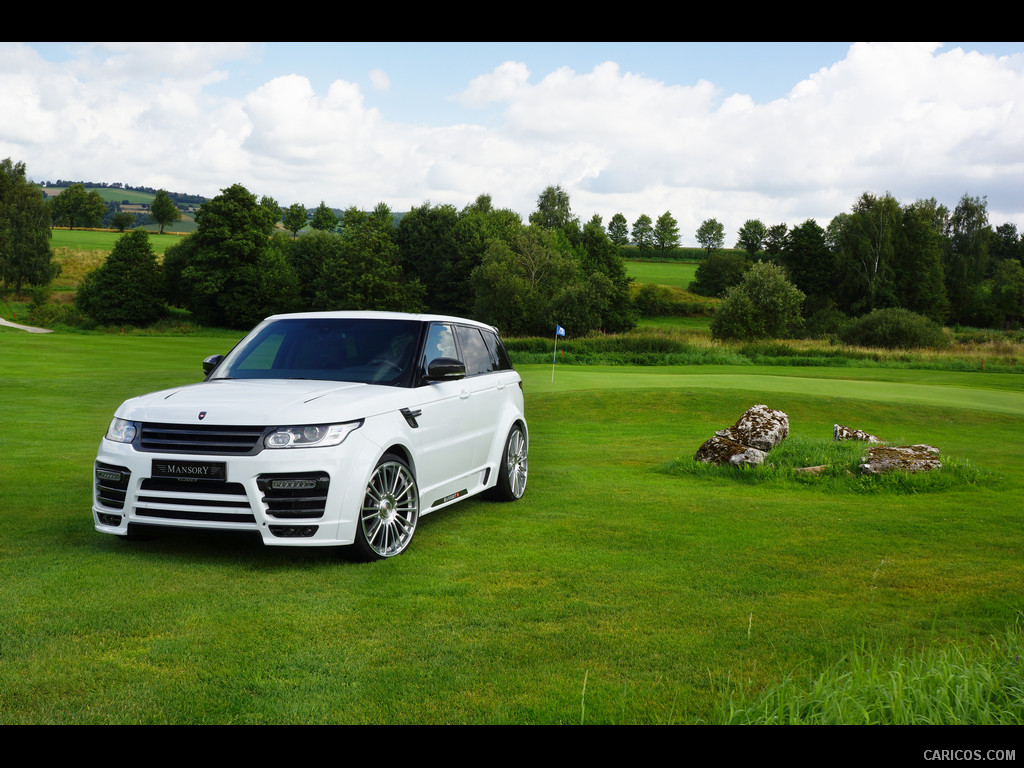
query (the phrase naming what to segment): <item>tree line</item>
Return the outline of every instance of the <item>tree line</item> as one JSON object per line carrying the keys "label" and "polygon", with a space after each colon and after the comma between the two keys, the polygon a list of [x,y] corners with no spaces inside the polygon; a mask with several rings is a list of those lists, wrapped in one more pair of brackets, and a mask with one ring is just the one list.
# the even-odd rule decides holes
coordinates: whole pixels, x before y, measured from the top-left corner
{"label": "tree line", "polygon": [[[941,323],[989,327],[1019,327],[1024,319],[1024,243],[1013,223],[990,226],[986,198],[964,195],[952,211],[932,198],[903,205],[890,194],[863,193],[848,212],[840,213],[824,229],[813,218],[790,228],[784,223],[768,226],[758,219],[748,219],[738,231],[734,250],[724,251],[724,226],[715,219],[704,220],[695,235],[706,254],[689,289],[696,294],[719,297],[739,283],[756,262],[765,261],[782,267],[787,280],[805,295],[799,310],[810,326],[839,322],[844,317],[861,317],[879,309],[902,308]],[[633,225],[633,243],[643,252],[678,245],[676,222],[667,211],[653,227],[648,216],[641,215]],[[616,213],[616,237],[624,243],[626,219]]]}
{"label": "tree line", "polygon": [[[562,186],[549,186],[538,196],[536,209],[525,222],[515,211],[495,208],[486,193],[464,208],[427,202],[397,219],[383,202],[370,212],[351,208],[338,215],[323,202],[312,213],[299,203],[286,208],[235,184],[199,208],[196,232],[167,249],[163,264],[144,267],[159,271],[159,291],[146,276],[147,290],[158,308],[169,304],[191,310],[200,323],[245,328],[269,313],[307,309],[392,309],[470,315],[495,324],[507,334],[547,334],[556,322],[575,335],[598,329],[613,333],[634,327],[636,317],[620,247],[631,242],[647,255],[679,247],[679,224],[668,210],[655,220],[642,213],[630,228],[622,213],[613,215],[605,228],[597,215],[582,223]],[[725,296],[759,261],[774,265],[803,298],[799,304],[800,323],[813,330],[886,308],[903,308],[941,323],[1013,328],[1024,322],[1024,246],[1013,224],[989,225],[986,199],[964,195],[952,212],[933,199],[901,204],[890,195],[865,194],[824,228],[811,219],[793,227],[748,219],[737,233],[736,249],[725,251],[725,229],[715,218],[703,221],[695,234],[706,254],[689,289],[705,296]],[[103,199],[76,183],[46,204],[39,189],[26,180],[24,164],[6,159],[0,167],[0,280],[7,289],[49,283],[56,271],[48,241],[51,221],[79,227],[100,215]],[[150,210],[162,228],[182,215],[167,192],[158,189]],[[82,300],[96,320],[103,302]],[[131,241],[133,251],[149,247],[138,236]],[[137,324],[130,318],[100,321]]]}
{"label": "tree line", "polygon": [[537,210],[526,223],[515,211],[494,208],[487,194],[462,209],[427,202],[404,215],[396,227],[394,214],[382,203],[369,213],[352,207],[297,238],[277,228],[289,213],[270,197],[260,198],[237,183],[203,205],[196,216],[196,231],[166,249],[162,266],[157,264],[145,232],[130,232],[119,240],[106,263],[86,279],[78,293],[77,306],[100,324],[145,324],[165,313],[168,304],[189,309],[198,323],[245,329],[270,314],[292,311],[346,309],[420,311],[472,316],[495,325],[509,335],[551,334],[557,322],[574,336],[596,329],[615,332],[631,329],[636,323],[625,265],[597,217],[581,225],[561,187],[550,187],[539,196]]}

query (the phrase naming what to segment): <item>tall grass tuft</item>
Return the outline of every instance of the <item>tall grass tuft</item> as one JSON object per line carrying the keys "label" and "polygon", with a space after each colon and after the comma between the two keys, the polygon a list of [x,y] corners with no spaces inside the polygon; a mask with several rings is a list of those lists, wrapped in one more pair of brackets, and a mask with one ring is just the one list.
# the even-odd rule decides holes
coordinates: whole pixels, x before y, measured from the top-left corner
{"label": "tall grass tuft", "polygon": [[1024,724],[1024,665],[1019,658],[1022,636],[1019,624],[1007,631],[1005,636],[982,642],[971,641],[922,649],[907,655],[863,642],[815,679],[801,681],[790,675],[779,685],[752,696],[741,689],[730,696],[720,709],[718,722],[730,724],[894,724],[903,725],[936,724],[952,725],[973,724],[995,725]]}

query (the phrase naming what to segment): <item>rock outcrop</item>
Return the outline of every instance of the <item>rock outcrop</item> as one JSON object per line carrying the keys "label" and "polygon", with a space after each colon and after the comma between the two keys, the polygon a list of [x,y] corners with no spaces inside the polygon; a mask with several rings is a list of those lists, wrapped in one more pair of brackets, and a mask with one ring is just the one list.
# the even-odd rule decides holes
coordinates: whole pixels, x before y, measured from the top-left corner
{"label": "rock outcrop", "polygon": [[714,433],[720,437],[724,437],[741,444],[753,447],[766,453],[779,444],[789,435],[789,422],[788,415],[781,411],[772,409],[763,404],[757,404],[748,409],[732,427]]}
{"label": "rock outcrop", "polygon": [[880,446],[870,448],[862,458],[859,467],[862,474],[881,474],[892,471],[917,472],[928,471],[941,468],[940,451],[935,447],[923,444],[918,444],[910,446]]}
{"label": "rock outcrop", "polygon": [[717,434],[701,445],[694,457],[696,461],[718,465],[723,464],[729,464],[735,466],[753,466],[763,464],[766,453],[758,449],[744,445]]}
{"label": "rock outcrop", "polygon": [[883,443],[884,441],[880,438],[858,429],[854,429],[840,424],[834,424],[833,433],[833,441],[854,440],[865,441],[871,443]]}
{"label": "rock outcrop", "polygon": [[767,452],[783,441],[789,434],[789,420],[787,414],[762,404],[757,404],[748,409],[732,427],[718,431],[699,448],[694,458],[698,461],[715,464],[729,464],[735,466],[755,466],[763,463]]}

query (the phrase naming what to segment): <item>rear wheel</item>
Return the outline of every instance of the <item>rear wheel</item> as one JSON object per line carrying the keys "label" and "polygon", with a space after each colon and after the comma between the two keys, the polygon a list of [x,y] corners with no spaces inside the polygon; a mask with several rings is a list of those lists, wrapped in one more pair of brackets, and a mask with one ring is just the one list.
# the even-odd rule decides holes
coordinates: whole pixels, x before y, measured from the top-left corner
{"label": "rear wheel", "polygon": [[511,501],[521,498],[525,492],[527,480],[528,464],[528,440],[523,426],[517,422],[511,429],[506,440],[499,469],[499,475],[495,493],[496,497],[502,500]]}
{"label": "rear wheel", "polygon": [[354,547],[358,556],[365,560],[376,560],[398,555],[408,547],[414,535],[419,515],[419,496],[415,479],[407,463],[399,455],[385,454],[378,463],[367,484],[360,512]]}

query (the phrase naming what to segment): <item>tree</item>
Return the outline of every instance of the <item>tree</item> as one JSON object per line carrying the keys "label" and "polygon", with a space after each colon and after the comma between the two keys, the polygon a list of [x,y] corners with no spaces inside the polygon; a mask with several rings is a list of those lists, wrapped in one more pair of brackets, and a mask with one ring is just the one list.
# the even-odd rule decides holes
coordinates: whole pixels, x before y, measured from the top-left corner
{"label": "tree", "polygon": [[633,241],[640,251],[642,257],[651,250],[654,244],[654,232],[652,222],[649,216],[645,214],[641,214],[633,224],[632,233]]}
{"label": "tree", "polygon": [[332,231],[338,226],[338,218],[331,209],[327,207],[325,203],[322,201],[315,211],[309,225],[312,229],[324,231]]}
{"label": "tree", "polygon": [[802,325],[800,310],[805,295],[787,280],[783,268],[770,262],[759,261],[751,267],[740,283],[727,291],[710,325],[713,338],[753,339],[786,337],[796,333]]}
{"label": "tree", "polygon": [[781,257],[789,232],[787,225],[783,222],[772,226],[768,228],[766,238],[763,245],[764,251],[770,260],[776,261]]}
{"label": "tree", "polygon": [[1016,225],[1009,221],[995,228],[989,250],[990,261],[994,271],[998,264],[1009,258],[1020,259],[1024,258],[1024,249],[1022,249],[1022,242],[1018,236]]}
{"label": "tree", "polygon": [[106,205],[97,191],[86,192],[83,184],[76,183],[71,185],[53,199],[52,204],[53,220],[58,221],[67,221],[69,228],[73,230],[76,222],[81,226],[89,226],[99,221],[106,212]]}
{"label": "tree", "polygon": [[895,302],[895,275],[894,266],[895,252],[902,223],[902,212],[898,202],[888,193],[881,197],[865,192],[855,203],[850,214],[840,214],[833,219],[828,228],[829,243],[834,255],[836,272],[840,279],[837,288],[840,306],[855,314],[863,314],[879,308],[892,306]]}
{"label": "tree", "polygon": [[808,219],[802,224],[793,228],[787,237],[779,260],[796,286],[806,294],[807,300],[805,307],[808,315],[828,306],[832,297],[833,275],[833,256],[827,245],[826,232],[814,219]]}
{"label": "tree", "polygon": [[159,234],[163,234],[165,227],[179,221],[182,217],[181,212],[166,190],[158,190],[150,206],[150,213],[153,218],[159,225]]}
{"label": "tree", "polygon": [[484,214],[489,213],[493,210],[492,197],[488,194],[480,194],[473,203],[468,206],[466,210]]}
{"label": "tree", "polygon": [[104,263],[87,274],[76,294],[75,303],[81,311],[102,325],[124,325],[145,326],[164,316],[167,310],[163,295],[163,277],[145,230],[136,229],[120,237]]}
{"label": "tree", "polygon": [[943,323],[950,309],[944,282],[943,261],[945,238],[936,225],[935,200],[920,200],[903,208],[901,230],[894,261],[896,300],[899,306],[925,316],[938,323]]}
{"label": "tree", "polygon": [[[524,227],[509,240],[490,240],[481,265],[473,270],[472,279],[476,297],[475,316],[501,329],[503,333],[515,335],[548,334],[558,321],[556,305],[560,297],[578,277],[579,267],[563,234],[537,225]],[[580,330],[569,327],[566,321],[561,324],[574,333]]]}
{"label": "tree", "polygon": [[60,265],[52,261],[53,255],[50,243],[49,213],[40,189],[26,180],[24,163],[14,163],[8,158],[0,162],[0,283],[18,293],[24,285],[47,285],[60,271]]}
{"label": "tree", "polygon": [[629,240],[628,224],[626,219],[622,213],[615,213],[609,221],[608,230],[608,236],[612,243],[618,246],[623,246],[628,244]]}
{"label": "tree", "polygon": [[398,246],[400,263],[408,276],[419,280],[425,289],[430,310],[443,313],[456,313],[467,309],[472,301],[472,291],[468,284],[469,275],[476,264],[463,264],[455,231],[459,221],[459,212],[451,205],[432,206],[429,201],[418,207],[414,207],[400,220],[395,238]]}
{"label": "tree", "polygon": [[768,228],[758,219],[751,219],[746,221],[742,227],[738,230],[738,239],[735,247],[745,250],[751,259],[755,259],[761,251],[768,237]]}
{"label": "tree", "polygon": [[341,309],[366,310],[419,311],[423,309],[423,288],[418,280],[406,280],[397,262],[398,248],[393,239],[393,217],[388,207],[381,202],[369,215],[352,207],[344,212],[342,233],[319,236],[325,246],[325,254],[320,273],[314,282],[315,294],[313,307],[320,310],[334,310]]}
{"label": "tree", "polygon": [[706,251],[706,255],[710,255],[713,251],[721,249],[724,244],[724,226],[715,219],[711,218],[704,221],[696,231],[696,239]]}
{"label": "tree", "polygon": [[986,197],[970,197],[965,193],[954,210],[949,220],[950,240],[946,262],[944,266],[948,298],[950,302],[950,319],[957,324],[971,321],[981,308],[981,284],[986,272],[989,245],[992,234],[988,219]]}
{"label": "tree", "polygon": [[[589,319],[575,327],[598,328],[606,332],[613,333],[628,331],[636,325],[636,316],[630,292],[631,279],[628,274],[618,248],[600,225],[599,220],[596,216],[582,228],[578,248],[582,277],[585,288],[572,294],[575,306],[584,307]],[[569,321],[569,314],[563,309],[559,315]],[[568,301],[567,297],[563,300],[563,308]]]}
{"label": "tree", "polygon": [[563,229],[578,219],[571,212],[569,194],[559,185],[546,187],[538,198],[536,211],[530,215],[529,222],[547,229]]}
{"label": "tree", "polygon": [[999,324],[1009,327],[1019,327],[1024,320],[1024,268],[1019,260],[1011,258],[1002,261],[997,267],[992,286],[992,302],[998,314]]}
{"label": "tree", "polygon": [[[244,186],[235,184],[203,205],[196,215],[197,231],[188,238],[190,244],[174,254],[180,272],[179,291],[188,297],[189,306],[200,322],[211,325],[238,328],[250,327],[268,314],[293,308],[298,303],[298,284],[279,244],[270,238],[278,219],[271,207],[260,204]],[[180,264],[181,257],[187,257],[187,263]]]}
{"label": "tree", "polygon": [[299,203],[295,203],[288,208],[283,217],[283,224],[286,230],[292,232],[293,237],[297,237],[297,233],[306,225],[308,216],[305,206]]}
{"label": "tree", "polygon": [[661,253],[662,260],[664,259],[669,249],[677,248],[679,244],[679,231],[677,222],[668,210],[659,217],[654,228],[654,240]]}
{"label": "tree", "polygon": [[711,297],[721,296],[726,290],[740,283],[750,264],[745,257],[740,254],[731,252],[716,252],[701,261],[696,270],[694,280],[690,283],[688,288],[690,292]]}
{"label": "tree", "polygon": [[111,224],[119,231],[123,233],[126,228],[133,225],[135,221],[135,215],[121,210],[112,216],[111,220]]}

